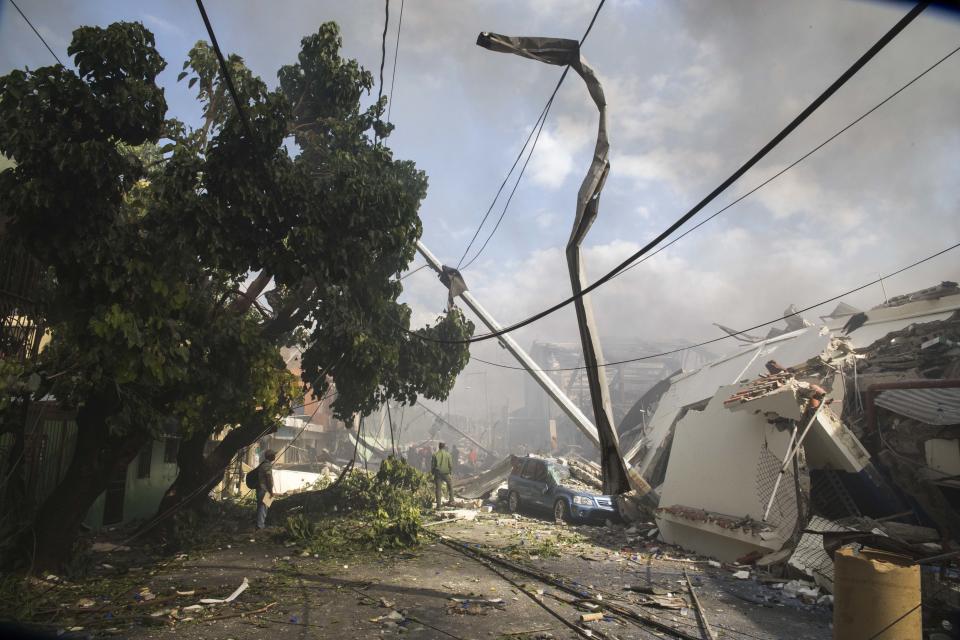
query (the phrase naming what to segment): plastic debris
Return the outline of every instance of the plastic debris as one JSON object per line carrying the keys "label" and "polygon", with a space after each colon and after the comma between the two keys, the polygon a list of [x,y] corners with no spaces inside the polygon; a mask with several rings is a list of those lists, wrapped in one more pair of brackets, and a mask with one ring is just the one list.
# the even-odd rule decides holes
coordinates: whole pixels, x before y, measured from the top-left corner
{"label": "plastic debris", "polygon": [[249,582],[246,576],[238,588],[226,598],[222,599],[209,598],[201,599],[200,604],[220,604],[232,602],[235,599],[249,587]]}

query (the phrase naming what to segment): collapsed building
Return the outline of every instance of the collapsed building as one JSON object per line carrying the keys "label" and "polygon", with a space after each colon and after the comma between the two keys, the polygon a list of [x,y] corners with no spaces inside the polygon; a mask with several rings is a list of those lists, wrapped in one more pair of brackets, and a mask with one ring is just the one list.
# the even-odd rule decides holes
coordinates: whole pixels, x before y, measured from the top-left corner
{"label": "collapsed building", "polygon": [[960,322],[960,288],[947,281],[939,286],[896,298],[865,313],[842,303],[817,326],[797,316],[765,337],[747,337],[739,350],[693,371],[681,371],[652,387],[626,415],[619,431],[626,432],[645,415],[646,428],[639,437],[621,442],[624,458],[651,489],[621,496],[621,510],[629,517],[653,516],[661,540],[724,561],[790,566],[832,591],[833,564],[823,545],[835,540],[869,539],[870,545],[919,559],[949,554],[960,537]]}
{"label": "collapsed building", "polygon": [[[698,368],[717,356],[702,347],[695,347],[684,341],[646,341],[638,339],[604,338],[603,343],[604,359],[622,363],[609,368],[607,383],[614,419],[621,426],[635,399],[645,393],[658,382],[679,370],[690,370]],[[524,378],[523,393],[523,406],[511,413],[507,419],[507,448],[515,452],[524,447],[532,451],[538,450],[555,452],[578,446],[584,451],[590,451],[592,446],[579,429],[549,397],[533,377]],[[589,386],[583,368],[583,351],[580,344],[534,341],[528,353],[537,366],[554,381],[569,399],[587,415],[592,412]],[[620,439],[640,434],[644,426],[642,416],[640,422],[631,426],[630,433],[619,430]]]}

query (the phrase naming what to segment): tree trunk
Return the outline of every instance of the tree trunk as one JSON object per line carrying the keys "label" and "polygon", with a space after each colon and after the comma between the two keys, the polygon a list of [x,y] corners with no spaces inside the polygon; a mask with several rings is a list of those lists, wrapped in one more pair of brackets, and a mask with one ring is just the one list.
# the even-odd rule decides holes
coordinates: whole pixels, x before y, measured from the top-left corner
{"label": "tree trunk", "polygon": [[44,503],[35,517],[33,531],[28,534],[24,545],[32,551],[34,570],[57,570],[70,555],[81,524],[90,507],[99,495],[105,491],[114,473],[125,469],[136,456],[150,437],[146,432],[136,432],[120,436],[111,435],[105,421],[115,412],[116,402],[97,396],[77,412],[77,445],[73,459],[64,477]]}
{"label": "tree trunk", "polygon": [[267,427],[262,420],[256,418],[228,432],[209,455],[204,456],[204,449],[209,435],[209,431],[201,431],[182,443],[178,455],[179,475],[165,494],[158,509],[158,517],[166,517],[181,509],[199,504],[221,480],[228,466],[240,450],[253,444],[269,431],[276,429]]}

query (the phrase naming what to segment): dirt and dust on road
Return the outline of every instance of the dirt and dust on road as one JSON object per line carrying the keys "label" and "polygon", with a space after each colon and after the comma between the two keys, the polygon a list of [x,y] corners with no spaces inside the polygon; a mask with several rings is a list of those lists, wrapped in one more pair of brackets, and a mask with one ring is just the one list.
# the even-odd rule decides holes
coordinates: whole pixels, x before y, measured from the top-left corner
{"label": "dirt and dust on road", "polygon": [[413,544],[372,548],[351,543],[368,537],[372,522],[335,518],[325,537],[296,528],[313,526],[295,518],[280,527],[254,533],[252,526],[209,538],[216,544],[176,555],[147,558],[139,548],[96,552],[96,567],[86,580],[71,582],[53,576],[36,582],[53,593],[45,601],[48,627],[64,637],[184,638],[188,639],[319,638],[347,639],[398,636],[465,639],[630,638],[827,638],[831,636],[829,606],[797,592],[796,585],[682,553],[621,524],[567,525],[537,514],[514,514],[470,508],[430,514],[424,519]]}

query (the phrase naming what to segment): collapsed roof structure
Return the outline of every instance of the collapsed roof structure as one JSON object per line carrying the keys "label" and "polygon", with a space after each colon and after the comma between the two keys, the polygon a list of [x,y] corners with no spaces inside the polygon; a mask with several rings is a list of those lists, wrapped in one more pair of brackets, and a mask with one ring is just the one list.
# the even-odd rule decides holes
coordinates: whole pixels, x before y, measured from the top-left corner
{"label": "collapsed roof structure", "polygon": [[785,331],[772,331],[767,337],[746,342],[737,351],[693,371],[680,371],[648,391],[624,420],[647,414],[644,436],[623,444],[625,459],[651,488],[622,496],[621,511],[636,514],[638,509],[655,517],[662,540],[729,562],[787,563],[813,577],[827,589],[832,588],[832,562],[823,549],[824,535],[873,536],[871,544],[920,558],[944,553],[943,542],[960,538],[960,287],[949,282],[892,300],[865,313],[843,304],[816,326],[794,315]]}

